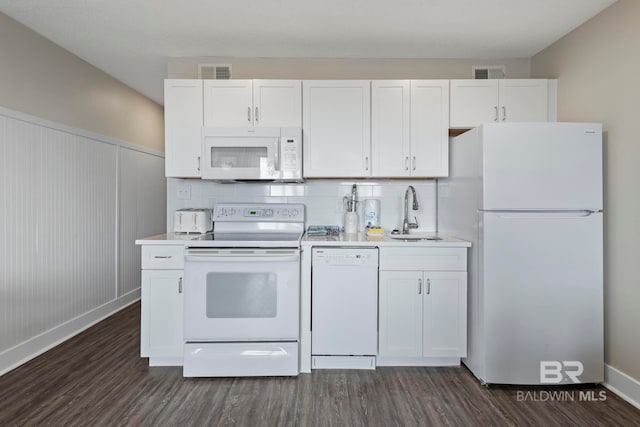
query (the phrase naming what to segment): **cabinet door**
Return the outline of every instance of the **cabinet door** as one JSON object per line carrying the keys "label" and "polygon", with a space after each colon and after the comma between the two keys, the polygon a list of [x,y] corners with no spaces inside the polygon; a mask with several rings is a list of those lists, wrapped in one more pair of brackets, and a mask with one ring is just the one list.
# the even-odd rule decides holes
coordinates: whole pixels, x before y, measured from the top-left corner
{"label": "cabinet door", "polygon": [[370,82],[357,80],[347,81],[321,81],[303,81],[303,143],[304,173],[305,177],[370,177]]}
{"label": "cabinet door", "polygon": [[411,97],[409,80],[389,80],[385,81],[372,81],[371,105],[372,125],[371,137],[372,141],[372,175],[380,177],[402,177],[410,175],[410,157],[409,134]]}
{"label": "cabinet door", "polygon": [[448,140],[449,118],[449,80],[411,80],[411,106],[410,137],[411,157],[410,162],[411,176],[418,177],[446,177],[448,173]]}
{"label": "cabinet door", "polygon": [[466,272],[424,272],[425,287],[424,298],[422,353],[423,357],[466,357],[467,297],[467,285]]}
{"label": "cabinet door", "polygon": [[142,270],[141,345],[141,357],[182,357],[183,351],[183,303],[182,284],[183,270]]}
{"label": "cabinet door", "polygon": [[203,123],[203,91],[202,80],[186,79],[166,79],[164,83],[165,144],[165,176],[170,177],[201,177],[201,130]]}
{"label": "cabinet door", "polygon": [[253,80],[253,117],[255,126],[288,127],[301,127],[302,123],[302,92],[300,80]]}
{"label": "cabinet door", "polygon": [[499,81],[500,111],[500,121],[513,122],[544,122],[548,121],[548,81],[545,79],[504,79]]}
{"label": "cabinet door", "polygon": [[239,80],[204,80],[204,126],[214,127],[217,126],[225,127],[234,126],[253,126],[253,119],[252,80]]}
{"label": "cabinet door", "polygon": [[483,123],[498,121],[499,108],[498,89],[498,80],[466,80],[450,80],[450,99],[450,128],[470,128],[478,126]]}
{"label": "cabinet door", "polygon": [[380,357],[422,357],[422,309],[423,299],[421,294],[424,290],[422,282],[423,272],[407,271],[380,271],[379,276],[379,348],[378,353]]}

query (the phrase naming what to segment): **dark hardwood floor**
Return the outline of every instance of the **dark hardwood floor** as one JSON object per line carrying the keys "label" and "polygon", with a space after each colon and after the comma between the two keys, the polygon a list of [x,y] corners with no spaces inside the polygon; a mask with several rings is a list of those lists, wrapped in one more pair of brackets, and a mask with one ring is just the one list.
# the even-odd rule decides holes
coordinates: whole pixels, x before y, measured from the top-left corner
{"label": "dark hardwood floor", "polygon": [[[515,387],[483,387],[464,367],[446,368],[379,368],[374,371],[316,371],[293,378],[183,379],[180,368],[149,368],[147,359],[139,358],[139,304],[135,304],[0,378],[0,426],[25,425],[77,425],[192,426],[221,425],[258,426],[496,426],[510,425],[517,426],[640,426],[640,412],[603,387],[557,388]],[[594,397],[606,396],[604,401],[586,401],[579,398],[579,391],[594,392]],[[553,398],[545,392],[556,392]]]}

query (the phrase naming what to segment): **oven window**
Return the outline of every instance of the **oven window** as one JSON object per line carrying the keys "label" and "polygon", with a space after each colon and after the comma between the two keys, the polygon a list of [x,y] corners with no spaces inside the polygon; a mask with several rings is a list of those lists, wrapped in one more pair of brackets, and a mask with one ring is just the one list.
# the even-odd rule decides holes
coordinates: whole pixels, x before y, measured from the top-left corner
{"label": "oven window", "polygon": [[277,316],[277,275],[273,273],[262,273],[258,272],[246,273],[221,273],[211,272],[207,274],[206,293],[206,314],[208,318],[272,318]]}
{"label": "oven window", "polygon": [[230,169],[235,168],[259,168],[261,164],[261,159],[268,157],[268,152],[267,147],[211,147],[211,167],[214,168]]}

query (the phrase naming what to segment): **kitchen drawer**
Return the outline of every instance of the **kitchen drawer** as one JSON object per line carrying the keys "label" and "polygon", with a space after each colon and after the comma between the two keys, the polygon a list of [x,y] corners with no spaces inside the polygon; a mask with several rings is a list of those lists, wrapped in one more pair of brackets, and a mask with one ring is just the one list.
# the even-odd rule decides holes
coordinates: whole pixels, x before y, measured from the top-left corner
{"label": "kitchen drawer", "polygon": [[184,246],[178,245],[142,245],[142,269],[175,269],[182,270],[184,267]]}
{"label": "kitchen drawer", "polygon": [[401,270],[405,271],[410,270],[423,271],[427,270],[436,271],[466,271],[467,267],[467,248],[459,248],[405,247],[398,247],[388,248],[384,247],[380,249],[380,270]]}

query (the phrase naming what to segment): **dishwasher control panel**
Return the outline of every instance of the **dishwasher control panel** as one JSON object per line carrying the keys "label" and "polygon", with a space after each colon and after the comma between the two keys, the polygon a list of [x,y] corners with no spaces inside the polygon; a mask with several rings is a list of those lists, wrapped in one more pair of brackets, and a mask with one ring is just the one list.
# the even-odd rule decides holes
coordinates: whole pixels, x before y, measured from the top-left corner
{"label": "dishwasher control panel", "polygon": [[358,266],[365,266],[378,265],[378,248],[313,248],[312,263],[314,267],[325,265]]}

